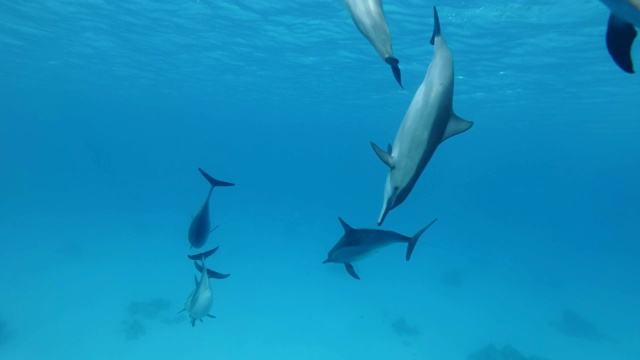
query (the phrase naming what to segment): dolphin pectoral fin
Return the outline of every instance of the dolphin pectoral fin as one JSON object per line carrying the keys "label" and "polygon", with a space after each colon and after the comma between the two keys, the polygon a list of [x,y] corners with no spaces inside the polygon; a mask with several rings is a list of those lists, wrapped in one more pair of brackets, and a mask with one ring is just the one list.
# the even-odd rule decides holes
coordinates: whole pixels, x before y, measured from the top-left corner
{"label": "dolphin pectoral fin", "polygon": [[207,314],[207,317],[215,319],[216,317],[216,316],[209,314]]}
{"label": "dolphin pectoral fin", "polygon": [[637,35],[637,32],[634,26],[621,18],[611,13],[608,22],[606,36],[606,43],[608,51],[616,64],[624,71],[628,73],[634,73],[633,63],[631,56],[631,48]]}
{"label": "dolphin pectoral fin", "polygon": [[347,272],[354,278],[360,280],[360,278],[356,272],[352,264],[348,263],[345,263],[344,265]]}
{"label": "dolphin pectoral fin", "polygon": [[433,7],[434,13],[434,27],[432,35],[430,42],[431,45],[434,45],[436,37],[441,35],[441,31],[438,13],[436,8],[435,6]]}
{"label": "dolphin pectoral fin", "polygon": [[393,161],[393,157],[392,159],[391,153],[387,153],[374,143],[370,142],[371,145],[374,151],[381,161],[386,164],[389,168],[393,169],[395,167]]}
{"label": "dolphin pectoral fin", "polygon": [[193,328],[194,326],[195,328],[195,319],[192,318],[190,321]]}
{"label": "dolphin pectoral fin", "polygon": [[216,247],[210,250],[200,253],[192,255],[188,255],[188,258],[195,261],[201,260],[204,258],[205,260],[210,256],[216,252],[219,248],[219,246]]}
{"label": "dolphin pectoral fin", "polygon": [[219,225],[216,225],[216,226],[212,228],[209,232],[210,233],[211,233],[219,227]]}
{"label": "dolphin pectoral fin", "polygon": [[183,308],[183,309],[176,313],[176,315],[178,315],[184,312],[185,311],[187,310]]}
{"label": "dolphin pectoral fin", "polygon": [[[219,279],[223,279],[227,278],[231,275],[229,274],[223,274],[208,268],[206,269],[207,273],[207,276],[210,278]],[[204,269],[202,265],[197,262],[194,262],[196,268],[198,272],[202,273]]]}
{"label": "dolphin pectoral fin", "polygon": [[217,180],[200,168],[198,168],[199,171],[211,185],[212,187],[221,186],[235,186],[235,184],[233,183]]}
{"label": "dolphin pectoral fin", "polygon": [[395,79],[400,86],[404,89],[402,84],[401,77],[401,71],[399,67],[399,60],[392,56],[390,56],[385,58],[385,63],[387,63],[391,68]]}
{"label": "dolphin pectoral fin", "polygon": [[474,123],[472,121],[468,121],[461,118],[454,114],[453,113],[448,123],[446,128],[441,142],[443,142],[449,138],[458,134],[462,133],[466,131],[473,126]]}
{"label": "dolphin pectoral fin", "polygon": [[416,233],[413,237],[408,240],[408,244],[406,252],[406,261],[409,261],[417,243],[417,242],[422,234],[432,225],[436,222],[437,218],[431,221],[431,222]]}
{"label": "dolphin pectoral fin", "polygon": [[203,323],[203,319],[201,318],[199,319],[201,323]]}

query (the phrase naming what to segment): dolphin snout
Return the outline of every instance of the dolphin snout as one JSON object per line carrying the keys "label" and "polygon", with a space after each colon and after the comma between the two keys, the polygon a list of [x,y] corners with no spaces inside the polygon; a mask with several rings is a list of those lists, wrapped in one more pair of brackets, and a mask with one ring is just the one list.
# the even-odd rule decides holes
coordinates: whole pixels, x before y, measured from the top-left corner
{"label": "dolphin snout", "polygon": [[328,258],[321,263],[324,264],[331,262],[331,260],[332,259]]}

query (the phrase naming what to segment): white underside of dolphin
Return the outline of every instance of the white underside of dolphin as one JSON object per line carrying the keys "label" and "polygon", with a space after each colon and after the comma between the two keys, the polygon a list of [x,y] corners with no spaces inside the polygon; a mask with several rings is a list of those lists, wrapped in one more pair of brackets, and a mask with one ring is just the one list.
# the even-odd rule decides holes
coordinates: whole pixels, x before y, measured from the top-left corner
{"label": "white underside of dolphin", "polygon": [[382,60],[390,66],[395,79],[402,88],[401,73],[399,66],[399,60],[394,57],[391,44],[391,38],[381,0],[344,0],[347,7],[356,26],[361,33],[372,45]]}
{"label": "white underside of dolphin", "polygon": [[408,196],[439,145],[448,138],[461,133],[469,129],[474,123],[459,118],[454,112],[452,107],[454,82],[453,63],[452,55],[441,32],[437,11],[434,6],[434,29],[431,43],[434,47],[434,56],[422,83],[416,92],[399,128],[393,144],[385,151],[373,143],[371,144],[378,157],[390,168],[385,185],[383,204],[378,220],[378,225],[382,225],[389,212],[401,204]]}

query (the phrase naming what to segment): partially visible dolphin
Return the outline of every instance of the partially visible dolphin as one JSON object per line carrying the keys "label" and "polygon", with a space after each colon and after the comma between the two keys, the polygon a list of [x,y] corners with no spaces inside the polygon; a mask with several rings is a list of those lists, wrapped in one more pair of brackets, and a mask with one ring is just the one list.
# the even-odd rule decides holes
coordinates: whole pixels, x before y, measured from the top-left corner
{"label": "partially visible dolphin", "polygon": [[[188,313],[192,327],[195,326],[196,319],[202,322],[204,317],[216,318],[209,313],[211,309],[213,301],[212,291],[209,282],[212,273],[217,274],[216,276],[220,276],[229,277],[206,268],[205,263],[206,258],[219,249],[217,247],[213,249],[196,255],[189,256],[190,259],[197,259],[203,262],[201,266],[194,260],[196,267],[201,273],[201,277],[199,281],[195,275],[195,289],[190,293],[185,302],[184,307],[179,313],[185,311]],[[208,271],[201,271],[205,269]]]}
{"label": "partially visible dolphin", "polygon": [[218,180],[208,174],[200,168],[198,168],[199,171],[211,185],[206,199],[192,219],[188,232],[188,239],[192,248],[201,248],[206,242],[210,233],[216,228],[211,229],[209,204],[213,189],[217,186],[234,186],[235,184]]}
{"label": "partially visible dolphin", "polygon": [[343,228],[344,234],[328,253],[327,259],[323,261],[323,264],[330,263],[340,263],[344,264],[346,270],[354,279],[360,279],[353,266],[352,263],[363,259],[369,256],[379,249],[394,243],[407,243],[406,256],[405,254],[406,261],[409,261],[419,238],[437,219],[432,220],[430,223],[417,232],[414,236],[410,237],[392,231],[375,229],[356,229],[347,224],[341,217],[338,218]]}
{"label": "partially visible dolphin", "polygon": [[[196,261],[203,259],[205,259],[216,252],[219,248],[219,246],[210,250],[197,254],[192,255],[188,255],[188,258],[195,261],[195,266],[198,271],[202,273],[204,268]],[[223,274],[207,268],[207,275],[209,278],[220,279],[224,279],[230,276],[230,274]]]}
{"label": "partially visible dolphin", "polygon": [[469,129],[474,123],[460,118],[454,113],[452,105],[454,84],[452,55],[441,33],[437,10],[434,6],[434,31],[430,42],[434,47],[434,56],[422,84],[416,92],[396,135],[393,148],[390,144],[386,152],[372,142],[371,145],[378,156],[390,169],[386,182],[382,209],[377,224],[381,226],[389,212],[400,205],[408,196],[439,145],[448,138],[461,133]]}
{"label": "partially visible dolphin", "polygon": [[391,44],[390,34],[384,13],[381,0],[344,0],[350,12],[352,19],[359,30],[368,40],[382,59],[391,67],[394,78],[402,88],[401,73],[399,66],[399,60],[393,56]]}
{"label": "partially visible dolphin", "polygon": [[636,27],[640,27],[640,0],[601,0],[610,10],[610,14],[607,27],[606,38],[607,49],[616,64],[624,71],[628,73],[634,73],[634,68],[630,50],[637,35]]}

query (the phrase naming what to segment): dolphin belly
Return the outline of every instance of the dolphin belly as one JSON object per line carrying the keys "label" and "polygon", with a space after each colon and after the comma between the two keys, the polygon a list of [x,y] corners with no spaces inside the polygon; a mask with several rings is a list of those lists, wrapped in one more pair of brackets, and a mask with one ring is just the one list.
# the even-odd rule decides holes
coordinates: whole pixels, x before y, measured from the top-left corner
{"label": "dolphin belly", "polygon": [[196,292],[191,298],[190,306],[187,309],[189,315],[191,319],[197,320],[201,319],[207,316],[212,306],[213,299],[211,289]]}

